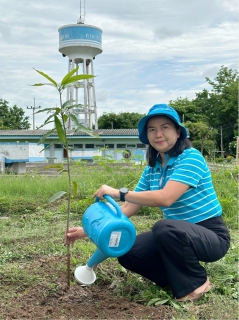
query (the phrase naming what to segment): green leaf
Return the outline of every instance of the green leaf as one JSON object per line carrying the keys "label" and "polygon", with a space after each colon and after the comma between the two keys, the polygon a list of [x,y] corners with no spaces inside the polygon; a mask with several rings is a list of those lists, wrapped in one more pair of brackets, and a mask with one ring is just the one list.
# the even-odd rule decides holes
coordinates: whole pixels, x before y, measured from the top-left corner
{"label": "green leaf", "polygon": [[57,86],[57,82],[54,80],[49,76],[43,72],[35,69],[37,72],[46,78],[51,82],[53,83],[56,88]]}
{"label": "green leaf", "polygon": [[67,74],[65,76],[62,80],[61,82],[61,86],[65,85],[70,77],[80,68],[78,67],[77,67],[72,70]]}
{"label": "green leaf", "polygon": [[76,82],[80,80],[84,80],[89,79],[94,77],[94,75],[80,74],[82,75],[77,75],[72,77],[67,80],[67,82],[65,82],[64,86],[68,85],[68,84]]}
{"label": "green leaf", "polygon": [[55,114],[54,119],[56,128],[58,136],[60,140],[63,144],[65,146],[67,141],[66,140],[66,135],[63,127],[58,117]]}
{"label": "green leaf", "polygon": [[67,116],[69,115],[63,115],[63,122],[66,123],[69,117]]}
{"label": "green leaf", "polygon": [[35,114],[45,112],[49,112],[47,113],[55,111],[56,108],[54,107],[52,108],[47,108],[36,111]]}
{"label": "green leaf", "polygon": [[82,108],[82,110],[84,106],[81,104],[75,104],[77,105],[72,105],[65,107],[65,109],[70,110],[76,108]]}
{"label": "green leaf", "polygon": [[70,114],[68,115],[71,120],[72,120],[74,124],[78,126],[79,124],[80,126],[80,124],[77,118],[74,114]]}
{"label": "green leaf", "polygon": [[67,107],[69,105],[73,105],[73,103],[77,100],[68,100],[64,102],[62,106],[63,109]]}
{"label": "green leaf", "polygon": [[[74,132],[78,132],[79,131],[84,132],[96,138],[100,138],[100,136],[91,129],[88,128],[78,122],[77,126],[74,131]],[[69,116],[70,118],[70,115]]]}
{"label": "green leaf", "polygon": [[147,304],[147,306],[153,305],[154,304],[160,300],[160,298],[154,298],[150,300]]}
{"label": "green leaf", "polygon": [[52,196],[49,200],[50,203],[54,202],[59,199],[64,195],[67,193],[64,191],[60,191],[58,192]]}
{"label": "green leaf", "polygon": [[52,121],[49,121],[50,118],[54,116],[52,115],[46,120],[45,121],[41,126],[40,124],[39,128],[38,126],[36,130],[38,130],[45,126],[46,125],[52,123],[54,123],[53,119]]}
{"label": "green leaf", "polygon": [[52,129],[50,130],[45,134],[41,137],[38,143],[38,145],[43,143],[46,139],[47,137],[54,133],[55,133],[55,129]]}
{"label": "green leaf", "polygon": [[182,310],[184,308],[177,302],[172,301],[174,300],[170,300],[170,302],[174,308],[178,310]]}
{"label": "green leaf", "polygon": [[36,83],[38,84],[30,85],[31,86],[42,86],[46,85],[55,86],[53,84],[45,83]]}
{"label": "green leaf", "polygon": [[44,122],[42,126],[46,126],[44,125],[54,122],[52,119],[52,121],[48,121],[55,116],[53,115],[55,114],[52,114],[48,116],[48,117]]}
{"label": "green leaf", "polygon": [[156,302],[155,301],[155,306],[160,305],[162,305],[169,301],[169,299],[163,299],[165,300],[160,300]]}
{"label": "green leaf", "polygon": [[77,184],[74,180],[72,183],[72,193],[75,197],[77,194]]}

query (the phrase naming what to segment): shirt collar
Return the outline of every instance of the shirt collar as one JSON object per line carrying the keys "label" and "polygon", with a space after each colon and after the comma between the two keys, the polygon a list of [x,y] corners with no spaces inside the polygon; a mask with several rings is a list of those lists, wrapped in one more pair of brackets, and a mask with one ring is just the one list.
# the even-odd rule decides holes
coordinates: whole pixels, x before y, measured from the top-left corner
{"label": "shirt collar", "polygon": [[[155,166],[152,168],[152,171],[155,172],[159,169],[160,171],[162,168],[162,167],[160,159],[157,159],[156,162]],[[175,161],[177,157],[175,155],[174,157],[170,157],[170,158],[166,166],[172,166]]]}

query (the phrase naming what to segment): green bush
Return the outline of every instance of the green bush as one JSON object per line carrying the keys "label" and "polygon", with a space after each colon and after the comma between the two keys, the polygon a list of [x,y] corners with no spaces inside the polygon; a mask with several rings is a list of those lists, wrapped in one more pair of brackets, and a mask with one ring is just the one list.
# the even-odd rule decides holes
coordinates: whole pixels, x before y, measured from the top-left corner
{"label": "green bush", "polygon": [[227,162],[230,163],[233,161],[234,157],[232,156],[227,156],[226,159]]}
{"label": "green bush", "polygon": [[215,157],[215,162],[218,163],[223,163],[224,162],[224,158],[220,157],[216,158]]}

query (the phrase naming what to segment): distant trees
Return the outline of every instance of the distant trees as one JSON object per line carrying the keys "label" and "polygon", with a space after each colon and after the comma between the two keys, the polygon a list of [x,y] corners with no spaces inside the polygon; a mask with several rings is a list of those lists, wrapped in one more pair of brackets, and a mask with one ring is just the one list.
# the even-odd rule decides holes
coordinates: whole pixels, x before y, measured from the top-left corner
{"label": "distant trees", "polygon": [[187,121],[185,124],[190,133],[190,140],[193,141],[193,146],[199,150],[202,154],[206,151],[207,154],[210,154],[210,151],[216,148],[216,144],[215,137],[217,134],[217,130],[213,129],[214,128],[209,127],[209,125],[202,121],[195,122]]}
{"label": "distant trees", "polygon": [[30,128],[29,117],[25,117],[25,113],[23,109],[18,107],[15,104],[13,107],[9,107],[8,102],[5,100],[0,99],[0,130],[8,129],[13,130],[25,130]]}
{"label": "distant trees", "polygon": [[201,92],[196,94],[196,98],[194,102],[197,108],[200,112],[204,114],[210,127],[218,130],[218,134],[216,136],[217,145],[220,146],[221,144],[221,140],[223,140],[223,147],[227,152],[229,149],[229,143],[233,141],[234,137],[238,135],[238,80],[239,80],[237,71],[233,71],[233,70],[226,67],[222,66],[219,71],[215,79],[213,81],[206,77],[206,81],[212,86],[211,92],[205,89]]}
{"label": "distant trees", "polygon": [[[200,92],[196,93],[196,98],[191,100],[180,97],[175,100],[169,101],[169,105],[173,106],[179,114],[181,119],[189,130],[190,134],[190,138],[193,142],[194,146],[203,153],[209,153],[213,150],[230,153],[235,149],[234,144],[235,138],[238,134],[238,72],[222,65],[213,81],[206,76],[206,80],[211,87],[212,90],[204,89]],[[138,121],[144,114],[124,112],[119,114],[111,113],[105,113],[99,118],[98,125],[99,129],[112,129],[137,128]]]}
{"label": "distant trees", "polygon": [[[235,154],[235,138],[238,134],[238,72],[222,65],[213,81],[206,76],[207,83],[211,86],[211,90],[205,89],[196,93],[196,98],[191,100],[180,97],[175,100],[169,101],[169,105],[173,106],[179,114],[182,120],[188,128],[190,133],[190,138],[193,142],[193,145],[198,148],[201,152],[209,152],[214,149],[218,151]],[[103,114],[98,120],[98,125],[99,129],[129,129],[137,128],[138,122],[145,115],[138,113],[122,112],[118,114],[112,112]],[[23,110],[16,105],[10,108],[7,101],[0,99],[0,129],[30,129],[29,117],[25,117]]]}
{"label": "distant trees", "polygon": [[98,128],[101,129],[130,129],[137,128],[138,123],[139,121],[145,114],[134,113],[126,112],[122,112],[118,114],[112,113],[103,113],[103,115],[99,117],[98,122]]}
{"label": "distant trees", "polygon": [[[199,132],[204,132],[202,128],[202,123],[209,128],[205,130],[205,139],[202,138],[203,133],[201,135],[201,144],[200,148],[204,148],[203,143],[209,145],[215,145],[219,151],[223,151],[230,152],[230,144],[238,134],[238,72],[223,66],[222,65],[216,77],[213,81],[206,76],[206,80],[212,87],[211,91],[204,89],[200,92],[196,93],[196,98],[190,101],[186,98],[178,98],[174,101],[170,101],[169,104],[177,110],[181,118],[185,123],[190,122],[189,127],[190,125],[190,132],[192,140],[198,143]],[[198,130],[200,125],[202,130]],[[197,131],[197,137],[194,136]]]}

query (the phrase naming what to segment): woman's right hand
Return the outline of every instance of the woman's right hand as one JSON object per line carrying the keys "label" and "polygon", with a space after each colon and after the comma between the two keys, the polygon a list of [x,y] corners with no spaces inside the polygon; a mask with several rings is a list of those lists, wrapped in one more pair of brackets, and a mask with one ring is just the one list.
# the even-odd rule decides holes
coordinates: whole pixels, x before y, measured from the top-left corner
{"label": "woman's right hand", "polygon": [[81,227],[71,227],[73,228],[69,228],[69,230],[65,233],[64,244],[65,245],[67,245],[69,243],[73,246],[75,241],[79,239],[81,239],[87,236],[83,228]]}

